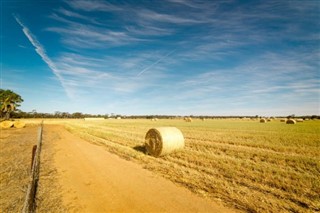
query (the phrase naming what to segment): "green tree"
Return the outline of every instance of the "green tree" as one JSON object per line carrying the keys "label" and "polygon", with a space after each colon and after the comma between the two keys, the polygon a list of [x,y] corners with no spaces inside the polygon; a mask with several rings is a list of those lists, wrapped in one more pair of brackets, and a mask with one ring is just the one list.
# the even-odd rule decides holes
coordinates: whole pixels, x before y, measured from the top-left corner
{"label": "green tree", "polygon": [[10,90],[6,90],[0,89],[0,108],[1,118],[4,118],[4,120],[10,119],[10,117],[11,113],[15,111],[20,105],[21,102],[23,102],[23,100],[20,95],[17,94]]}

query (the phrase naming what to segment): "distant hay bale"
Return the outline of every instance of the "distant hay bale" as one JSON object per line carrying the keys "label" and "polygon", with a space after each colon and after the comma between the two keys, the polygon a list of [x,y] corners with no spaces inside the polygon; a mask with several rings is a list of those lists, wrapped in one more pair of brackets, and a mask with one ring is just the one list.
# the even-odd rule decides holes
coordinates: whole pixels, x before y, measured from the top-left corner
{"label": "distant hay bale", "polygon": [[174,127],[156,127],[158,128],[153,128],[149,130],[146,134],[145,139],[145,145],[147,153],[155,157],[157,157],[172,153],[179,150],[183,149],[185,144],[184,142],[184,138],[182,133],[178,128]]}
{"label": "distant hay bale", "polygon": [[280,122],[286,122],[288,120],[286,119],[280,119]]}
{"label": "distant hay bale", "polygon": [[14,123],[14,127],[17,128],[24,128],[26,126],[25,122],[19,121],[15,121]]}
{"label": "distant hay bale", "polygon": [[266,119],[262,118],[261,120],[260,118],[260,123],[266,123],[268,121]]}
{"label": "distant hay bale", "polygon": [[301,119],[296,119],[296,122],[303,122],[305,120]]}
{"label": "distant hay bale", "polygon": [[190,117],[186,117],[183,119],[187,122],[192,122],[192,118]]}
{"label": "distant hay bale", "polygon": [[296,121],[293,119],[288,119],[286,122],[286,124],[296,124]]}
{"label": "distant hay bale", "polygon": [[1,128],[6,129],[13,127],[14,123],[11,121],[4,121],[0,123]]}

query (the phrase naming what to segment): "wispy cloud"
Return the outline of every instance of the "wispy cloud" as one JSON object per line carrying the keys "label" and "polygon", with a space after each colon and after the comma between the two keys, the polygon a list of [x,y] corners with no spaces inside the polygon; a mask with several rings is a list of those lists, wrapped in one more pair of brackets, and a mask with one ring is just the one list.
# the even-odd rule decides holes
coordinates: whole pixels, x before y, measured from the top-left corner
{"label": "wispy cloud", "polygon": [[59,81],[64,89],[69,98],[74,99],[81,94],[81,88],[86,88],[90,87],[95,88],[100,86],[101,87],[106,80],[115,80],[116,78],[107,72],[101,71],[96,71],[96,67],[92,69],[90,66],[95,65],[97,60],[91,57],[89,62],[86,58],[82,57],[80,58],[74,55],[69,55],[69,57],[63,57],[54,62],[49,58],[44,47],[41,44],[21,20],[16,14],[14,17],[20,26],[21,26],[24,33],[33,46],[34,46],[37,53],[41,58],[48,66]]}
{"label": "wispy cloud", "polygon": [[[51,27],[46,28],[46,30],[52,32],[60,34],[64,43],[73,47],[80,48],[108,48],[114,46],[119,46],[129,44],[136,42],[143,41],[143,39],[132,36],[124,30],[111,30],[106,28],[102,22],[97,25],[96,21],[92,21],[92,19],[87,18],[93,24],[85,24],[80,21],[74,20],[70,20],[57,14],[51,14],[50,18],[58,21],[68,25],[61,26]],[[85,17],[81,17],[81,20],[86,19]]]}
{"label": "wispy cloud", "polygon": [[30,31],[23,22],[19,19],[17,15],[14,15],[14,17],[18,24],[21,26],[24,33],[28,39],[35,48],[35,50],[41,58],[48,66],[52,71],[53,73],[57,78],[60,82],[65,91],[70,98],[71,96],[71,95],[67,89],[66,84],[65,86],[62,77],[59,72],[59,71],[53,61],[48,57],[44,48],[36,38]]}
{"label": "wispy cloud", "polygon": [[75,9],[86,11],[110,11],[121,10],[121,8],[114,5],[110,3],[104,1],[100,1],[94,0],[95,1],[89,0],[72,0],[70,1],[64,1],[70,6]]}
{"label": "wispy cloud", "polygon": [[94,27],[90,27],[83,25],[81,26],[70,26],[66,28],[56,27],[50,27],[46,30],[53,32],[58,33],[64,36],[63,41],[68,44],[72,44],[79,47],[95,47],[95,48],[99,47],[103,48],[105,43],[110,46],[127,44],[130,42],[138,41],[138,39],[131,37],[124,32],[118,31],[112,31],[103,29],[99,29]]}
{"label": "wispy cloud", "polygon": [[200,9],[203,9],[204,7],[207,8],[207,5],[205,3],[207,2],[199,2],[187,0],[166,0],[169,2],[183,5],[188,7]]}
{"label": "wispy cloud", "polygon": [[170,14],[166,14],[144,9],[139,11],[138,16],[144,20],[145,21],[153,21],[170,23],[177,24],[194,24],[205,23],[205,21],[200,19],[191,19],[187,17],[178,16]]}
{"label": "wispy cloud", "polygon": [[[218,1],[168,0],[163,3],[153,2],[135,3],[128,1],[64,1],[47,16],[50,20],[43,33],[57,33],[64,48],[54,53],[55,57],[49,58],[45,49],[25,25],[16,16],[15,18],[43,61],[48,65],[70,96],[78,98],[98,100],[105,104],[111,102],[115,109],[123,104],[130,105],[137,102],[143,108],[143,104],[156,108],[160,105],[169,110],[170,106],[165,104],[175,105],[182,112],[198,111],[205,112],[214,112],[219,109],[232,112],[238,107],[245,111],[246,106],[250,108],[250,103],[260,110],[284,99],[294,103],[294,96],[307,100],[313,107],[319,94],[317,90],[319,86],[319,52],[315,47],[319,42],[319,37],[314,29],[318,29],[316,10],[310,2],[299,9],[297,2],[279,1],[272,1],[245,3],[236,3],[230,0]],[[47,51],[53,50],[48,43],[44,42]]]}
{"label": "wispy cloud", "polygon": [[[75,25],[79,24],[77,22],[66,19],[66,18],[70,18],[70,19],[79,21],[79,22],[91,24],[99,26],[106,26],[104,23],[98,20],[94,17],[87,16],[71,10],[65,9],[67,8],[60,7],[59,9],[55,10],[57,12],[50,15],[48,16],[53,19],[67,24]],[[67,17],[65,18],[62,17]],[[61,15],[58,15],[59,14]]]}

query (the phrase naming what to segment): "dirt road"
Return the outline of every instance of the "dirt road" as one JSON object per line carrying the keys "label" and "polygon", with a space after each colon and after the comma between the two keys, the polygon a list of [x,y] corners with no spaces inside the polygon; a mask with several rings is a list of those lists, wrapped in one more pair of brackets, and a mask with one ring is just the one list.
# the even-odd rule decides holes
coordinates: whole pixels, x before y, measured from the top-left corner
{"label": "dirt road", "polygon": [[61,194],[63,203],[77,207],[76,212],[136,212],[172,212],[177,213],[181,212],[185,213],[190,212],[232,212],[232,211],[207,200],[198,197],[186,189],[178,186],[167,180],[157,176],[134,163],[120,158],[106,151],[103,147],[91,144],[73,135],[67,131],[61,126],[44,126],[45,137],[56,134],[54,146],[56,151],[54,155],[54,166],[57,168],[59,187],[62,191]]}

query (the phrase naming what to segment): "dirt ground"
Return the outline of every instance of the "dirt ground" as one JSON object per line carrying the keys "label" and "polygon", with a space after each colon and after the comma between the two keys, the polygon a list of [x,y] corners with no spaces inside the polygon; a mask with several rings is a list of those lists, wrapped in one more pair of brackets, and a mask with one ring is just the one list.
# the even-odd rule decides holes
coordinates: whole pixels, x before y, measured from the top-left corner
{"label": "dirt ground", "polygon": [[[108,152],[103,146],[94,145],[75,136],[59,125],[45,125],[43,131],[43,140],[40,169],[40,179],[37,194],[37,212],[83,212],[87,213],[106,212],[172,212],[176,213],[183,212],[232,212],[234,211],[199,197],[188,190],[175,184],[168,180],[142,168],[142,166],[126,160]],[[1,140],[1,201],[0,212],[21,212],[28,181],[31,149],[37,140],[37,126],[28,126],[22,130],[13,129],[2,131]]]}

